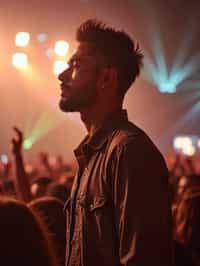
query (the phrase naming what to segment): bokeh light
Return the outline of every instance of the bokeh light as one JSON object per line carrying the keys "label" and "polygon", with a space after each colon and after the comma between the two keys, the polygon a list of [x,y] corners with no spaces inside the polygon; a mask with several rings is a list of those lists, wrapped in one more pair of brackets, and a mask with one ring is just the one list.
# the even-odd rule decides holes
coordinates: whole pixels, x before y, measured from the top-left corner
{"label": "bokeh light", "polygon": [[27,32],[18,32],[16,35],[15,42],[16,46],[23,47],[27,46],[29,44],[30,38],[30,34]]}
{"label": "bokeh light", "polygon": [[45,53],[46,53],[47,57],[51,59],[54,55],[54,50],[52,48],[48,48]]}
{"label": "bokeh light", "polygon": [[196,150],[196,145],[195,145],[197,137],[195,136],[176,136],[173,141],[173,146],[175,150],[184,154],[188,156],[191,156],[195,154]]}
{"label": "bokeh light", "polygon": [[6,154],[2,154],[0,157],[1,162],[4,164],[8,164],[8,162],[9,160],[7,155]]}
{"label": "bokeh light", "polygon": [[37,35],[37,40],[41,43],[45,42],[47,39],[47,34],[45,33],[41,33]]}
{"label": "bokeh light", "polygon": [[20,69],[25,69],[27,67],[28,63],[28,58],[27,54],[23,53],[15,53],[12,58],[12,63],[15,68]]}
{"label": "bokeh light", "polygon": [[56,62],[55,60],[54,67],[54,74],[57,75],[58,75],[65,70],[68,66],[67,62],[63,60],[57,60]]}
{"label": "bokeh light", "polygon": [[26,150],[32,149],[31,148],[33,144],[32,140],[30,139],[26,139],[27,140],[24,140],[23,144],[23,148]]}
{"label": "bokeh light", "polygon": [[183,151],[182,149],[183,154],[187,155],[188,156],[193,156],[195,154],[196,150],[194,146],[187,146],[183,147]]}
{"label": "bokeh light", "polygon": [[68,53],[69,47],[69,46],[68,42],[61,40],[59,42],[58,40],[55,44],[55,46],[54,50],[56,55],[60,56],[64,56]]}

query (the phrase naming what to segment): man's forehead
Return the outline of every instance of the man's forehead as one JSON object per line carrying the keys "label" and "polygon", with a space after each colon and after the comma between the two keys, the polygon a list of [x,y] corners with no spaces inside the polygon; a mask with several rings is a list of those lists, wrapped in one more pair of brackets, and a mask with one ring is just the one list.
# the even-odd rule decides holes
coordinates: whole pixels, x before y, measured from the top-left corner
{"label": "man's forehead", "polygon": [[72,57],[74,58],[79,57],[88,57],[86,56],[91,57],[89,56],[93,57],[95,56],[93,47],[91,43],[85,42],[81,42],[77,45],[76,49],[75,49]]}

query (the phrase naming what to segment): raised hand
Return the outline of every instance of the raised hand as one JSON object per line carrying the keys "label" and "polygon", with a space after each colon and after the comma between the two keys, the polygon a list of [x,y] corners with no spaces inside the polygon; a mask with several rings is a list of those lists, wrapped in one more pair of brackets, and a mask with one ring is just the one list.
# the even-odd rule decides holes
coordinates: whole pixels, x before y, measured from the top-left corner
{"label": "raised hand", "polygon": [[13,129],[15,133],[15,136],[12,138],[11,143],[12,145],[11,150],[14,155],[20,154],[21,152],[23,141],[23,135],[22,131],[18,129],[18,128],[14,126]]}
{"label": "raised hand", "polygon": [[15,183],[17,194],[19,198],[20,199],[26,202],[29,202],[32,198],[31,192],[30,190],[30,186],[27,174],[26,174],[23,160],[23,156],[21,152],[23,141],[23,135],[22,131],[17,128],[18,127],[13,127],[14,133],[15,131],[15,136],[11,139],[12,148],[11,148],[14,159],[14,165],[16,177]]}

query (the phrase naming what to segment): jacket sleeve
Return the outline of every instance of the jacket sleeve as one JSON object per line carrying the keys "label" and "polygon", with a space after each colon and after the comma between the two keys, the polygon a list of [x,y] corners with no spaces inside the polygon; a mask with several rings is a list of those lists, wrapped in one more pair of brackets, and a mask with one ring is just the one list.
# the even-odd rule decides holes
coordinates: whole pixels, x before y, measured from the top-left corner
{"label": "jacket sleeve", "polygon": [[168,173],[163,158],[153,144],[149,144],[142,140],[136,140],[132,137],[125,143],[117,145],[111,156],[110,161],[112,200],[113,198],[115,224],[119,245],[119,256],[121,265],[126,266],[145,266],[149,265],[160,266],[167,266],[172,265],[172,250],[171,227],[171,222],[170,207],[168,197],[168,183],[167,179]]}

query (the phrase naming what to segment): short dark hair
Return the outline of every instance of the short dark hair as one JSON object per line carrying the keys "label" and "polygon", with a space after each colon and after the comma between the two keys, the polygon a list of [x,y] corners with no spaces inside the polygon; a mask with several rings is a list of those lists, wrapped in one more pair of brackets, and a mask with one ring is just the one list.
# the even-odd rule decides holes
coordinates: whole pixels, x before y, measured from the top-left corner
{"label": "short dark hair", "polygon": [[140,70],[142,66],[143,55],[140,50],[138,43],[136,43],[130,38],[128,34],[123,31],[118,31],[111,27],[95,19],[89,19],[80,25],[76,33],[76,38],[78,42],[88,42],[92,44],[96,52],[105,58],[107,67],[113,67],[117,69],[118,75],[119,92],[121,96],[124,96],[126,92],[131,85],[135,80],[138,75],[140,74]]}

